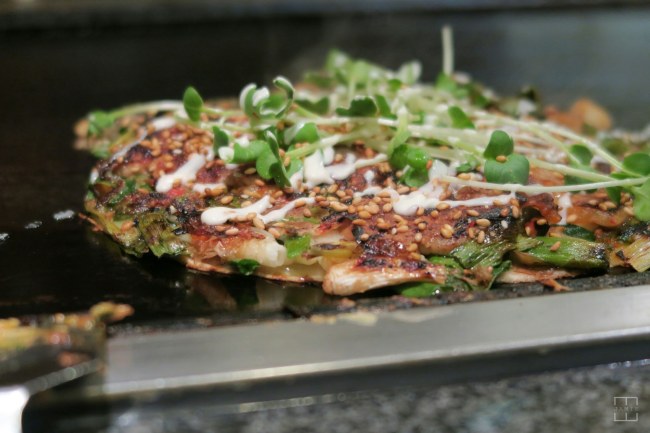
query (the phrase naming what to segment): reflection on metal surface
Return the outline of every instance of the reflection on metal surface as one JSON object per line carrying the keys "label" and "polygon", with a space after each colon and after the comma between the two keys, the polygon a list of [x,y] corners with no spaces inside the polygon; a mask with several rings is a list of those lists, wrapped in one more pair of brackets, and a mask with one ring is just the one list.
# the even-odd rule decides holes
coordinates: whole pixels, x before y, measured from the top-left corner
{"label": "reflection on metal surface", "polygon": [[433,315],[419,322],[405,323],[402,317],[393,318],[394,313],[377,313],[377,323],[372,326],[362,326],[339,320],[329,326],[301,321],[239,326],[170,334],[119,337],[109,341],[109,365],[104,386],[93,391],[113,395],[136,392],[222,384],[244,383],[281,377],[293,377],[426,362],[453,361],[470,357],[497,356],[527,351],[544,352],[558,348],[606,342],[611,343],[627,339],[650,339],[650,285],[604,291],[562,294],[555,296],[442,307],[448,314]]}
{"label": "reflection on metal surface", "polygon": [[8,388],[0,388],[0,431],[7,433],[20,433],[22,430],[22,412],[30,396],[29,392],[25,387],[19,386]]}

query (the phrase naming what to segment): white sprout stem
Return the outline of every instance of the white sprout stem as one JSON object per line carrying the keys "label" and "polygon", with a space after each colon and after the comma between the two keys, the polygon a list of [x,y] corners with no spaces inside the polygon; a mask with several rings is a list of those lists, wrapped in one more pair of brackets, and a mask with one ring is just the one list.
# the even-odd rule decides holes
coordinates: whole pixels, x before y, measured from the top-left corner
{"label": "white sprout stem", "polygon": [[543,123],[532,121],[522,121],[502,116],[491,116],[486,113],[482,117],[494,119],[497,122],[501,122],[505,124],[510,124],[521,128],[526,129],[540,137],[556,145],[566,152],[571,157],[568,151],[566,144],[552,136],[549,132],[557,134],[565,138],[573,140],[586,146],[595,154],[596,154],[613,166],[620,170],[624,170],[622,164],[612,155],[596,143],[563,127],[547,122]]}
{"label": "white sprout stem", "polygon": [[[224,122],[201,122],[199,126],[203,129],[211,130],[215,126],[228,130],[232,131],[243,132],[250,132],[250,127],[242,126]],[[179,119],[186,123],[191,124],[192,122],[185,119]]]}
{"label": "white sprout stem", "polygon": [[544,127],[553,132],[584,144],[596,154],[618,169],[625,171],[620,161],[619,161],[612,155],[595,142],[587,138],[574,133],[562,127],[549,123],[545,123]]}
{"label": "white sprout stem", "polygon": [[335,145],[354,139],[360,138],[364,135],[357,132],[346,134],[335,134],[322,139],[319,141],[306,146],[289,151],[287,154],[292,157],[299,158],[308,155],[317,150],[335,146]]}
{"label": "white sprout stem", "polygon": [[[307,122],[311,122],[317,125],[327,126],[330,125],[341,125],[352,122],[354,118],[336,116],[328,117],[303,118],[296,116],[292,116],[290,115],[286,118],[291,122],[296,123]],[[358,120],[366,120],[371,119],[375,120],[375,118],[363,118],[359,117]]]}
{"label": "white sprout stem", "polygon": [[[481,144],[489,139],[488,131],[466,130],[428,125],[416,125],[410,124],[406,126],[414,138],[438,139],[449,143],[453,148],[473,155],[483,160],[482,153],[485,147]],[[399,121],[386,118],[371,118],[361,117],[355,118],[334,116],[329,118],[318,117],[307,119],[292,115],[291,121],[295,123],[310,121],[322,125],[335,125],[376,122],[380,126],[399,127]],[[529,156],[530,163],[538,167],[596,182],[610,182],[615,180],[606,175],[548,162]],[[546,140],[543,143],[552,148],[558,147],[563,150],[567,148],[565,144],[546,133],[521,121],[505,118],[501,119],[496,116],[491,116],[490,120],[485,113],[484,116],[485,123],[493,125],[500,120],[529,131],[540,138],[534,141]],[[317,143],[290,152],[290,156],[297,157],[305,156],[316,150],[334,146],[351,139],[361,138],[365,135],[358,131],[350,134],[336,134],[326,138]],[[458,153],[445,151],[428,146],[421,146],[430,156],[451,161],[458,158]],[[538,154],[538,150],[519,147],[518,151],[530,154]],[[536,138],[515,135],[515,138],[525,139]],[[385,152],[387,150],[374,145],[376,150]],[[242,126],[232,130],[246,130]],[[575,187],[579,190],[585,187]],[[451,139],[455,137],[458,141]]]}
{"label": "white sprout stem", "polygon": [[512,133],[511,135],[514,140],[524,141],[535,145],[544,147],[543,151],[547,153],[547,149],[556,147],[544,140],[539,137],[532,136],[524,133]]}
{"label": "white sprout stem", "polygon": [[319,120],[317,119],[322,119],[319,115],[308,110],[298,105],[295,105],[295,112],[300,114],[305,117],[310,119],[310,121]]}
{"label": "white sprout stem", "polygon": [[641,178],[589,183],[577,185],[545,186],[533,185],[509,184],[501,184],[486,182],[460,179],[455,177],[445,175],[440,177],[440,179],[449,183],[454,184],[473,187],[477,188],[516,192],[533,193],[570,192],[574,192],[611,187],[624,186],[632,186],[641,184],[648,180],[648,178]]}
{"label": "white sprout stem", "polygon": [[220,116],[224,118],[228,116],[239,114],[243,114],[245,113],[241,110],[223,110],[216,108],[204,106],[202,109],[202,111],[208,114],[211,114]]}
{"label": "white sprout stem", "polygon": [[[487,131],[464,130],[452,128],[438,127],[431,125],[414,125],[410,124],[406,127],[412,134],[414,138],[432,138],[442,140],[459,150],[469,153],[483,160],[482,154],[484,147],[480,143],[489,139]],[[612,181],[613,179],[606,175],[548,162],[529,156],[529,161],[538,167],[593,181]],[[429,155],[448,160],[452,160],[456,157],[448,153],[438,152],[433,147],[422,147]],[[365,121],[374,121],[375,118],[335,118],[325,119],[332,120],[331,124],[350,123],[355,119],[360,122]],[[398,127],[400,122],[392,119],[380,118],[376,120],[379,125],[385,126]],[[563,147],[563,143],[545,133],[546,142],[554,148],[556,143],[548,143],[553,140]],[[519,147],[517,150],[524,153],[536,154],[538,150]],[[452,142],[451,137],[458,138],[459,142]],[[515,126],[522,127],[519,123]]]}
{"label": "white sprout stem", "polygon": [[531,163],[537,167],[554,171],[567,175],[573,176],[588,180],[605,182],[615,180],[611,177],[603,174],[578,169],[560,164],[556,164],[534,158],[528,158]]}
{"label": "white sprout stem", "polygon": [[454,56],[453,35],[453,31],[449,25],[445,25],[442,29],[442,40],[443,62],[443,73],[449,76],[453,75],[454,67]]}
{"label": "white sprout stem", "polygon": [[161,100],[152,102],[135,104],[123,107],[113,111],[111,113],[117,117],[121,117],[134,114],[146,113],[156,111],[175,111],[183,108],[183,102],[172,100]]}
{"label": "white sprout stem", "polygon": [[495,121],[503,124],[516,126],[524,130],[526,130],[536,135],[551,144],[559,148],[563,151],[571,158],[571,155],[569,154],[567,145],[563,142],[542,129],[537,122],[529,121],[522,121],[502,116],[494,116]]}

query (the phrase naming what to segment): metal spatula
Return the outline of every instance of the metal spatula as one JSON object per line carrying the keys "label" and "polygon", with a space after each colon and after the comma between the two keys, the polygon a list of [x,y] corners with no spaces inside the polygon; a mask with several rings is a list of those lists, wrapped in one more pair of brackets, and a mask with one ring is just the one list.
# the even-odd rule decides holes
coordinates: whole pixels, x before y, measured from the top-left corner
{"label": "metal spatula", "polygon": [[16,319],[0,320],[0,433],[20,433],[22,429],[22,413],[30,397],[38,393],[97,371],[104,366],[105,352],[105,322],[118,320],[133,313],[131,306],[108,303],[101,303],[91,308],[88,313],[67,315],[59,314],[30,319],[26,325]]}
{"label": "metal spatula", "polygon": [[30,397],[35,394],[99,370],[103,362],[94,353],[85,351],[78,351],[74,348],[65,348],[42,345],[20,351],[0,361],[0,431],[8,433],[21,433],[22,413]]}

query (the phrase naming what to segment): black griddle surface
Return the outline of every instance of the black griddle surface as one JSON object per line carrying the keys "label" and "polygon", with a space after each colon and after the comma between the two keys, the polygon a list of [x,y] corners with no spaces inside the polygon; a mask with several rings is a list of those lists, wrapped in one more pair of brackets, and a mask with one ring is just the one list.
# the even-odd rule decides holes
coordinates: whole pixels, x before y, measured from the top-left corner
{"label": "black griddle surface", "polygon": [[[72,125],[90,109],[114,107],[136,101],[179,98],[188,83],[197,86],[205,96],[235,96],[247,82],[267,82],[278,73],[296,80],[304,69],[319,67],[329,48],[337,46],[392,67],[415,57],[423,60],[425,76],[433,79],[440,68],[439,29],[443,23],[452,23],[456,32],[456,65],[506,94],[529,82],[537,83],[546,101],[564,104],[586,94],[604,103],[626,127],[641,127],[647,119],[648,94],[637,90],[647,88],[646,72],[650,67],[649,56],[638,56],[650,39],[649,8],[617,11],[596,10],[538,14],[525,12],[432,15],[410,14],[226,20],[213,22],[164,26],[87,28],[33,32],[19,31],[0,33],[0,108],[0,232],[10,236],[0,243],[0,317],[83,310],[99,301],[110,300],[132,304],[137,314],[119,328],[119,332],[140,332],[156,328],[151,321],[181,328],[305,316],[356,308],[395,308],[536,294],[545,291],[539,284],[472,294],[451,294],[420,302],[396,297],[386,290],[344,301],[324,295],[317,286],[284,286],[252,279],[211,276],[185,270],[181,265],[166,259],[127,257],[102,234],[95,233],[80,219],[54,221],[53,213],[64,210],[81,211],[87,178],[94,161],[90,155],[73,149]],[[580,289],[648,283],[646,275],[583,279],[568,284]],[[27,223],[42,221],[39,228],[25,229]],[[622,74],[620,65],[629,65]]]}

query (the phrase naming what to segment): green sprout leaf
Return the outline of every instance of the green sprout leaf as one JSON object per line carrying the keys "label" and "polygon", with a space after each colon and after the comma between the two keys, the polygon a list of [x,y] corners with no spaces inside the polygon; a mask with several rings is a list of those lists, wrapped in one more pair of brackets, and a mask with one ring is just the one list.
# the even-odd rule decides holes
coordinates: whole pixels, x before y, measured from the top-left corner
{"label": "green sprout leaf", "polygon": [[378,108],[373,98],[365,96],[356,96],[350,103],[349,108],[337,108],[336,112],[338,115],[350,117],[371,117],[376,115],[378,111]]}
{"label": "green sprout leaf", "polygon": [[294,258],[299,256],[310,248],[311,239],[311,235],[305,235],[303,236],[298,236],[286,239],[284,244],[286,248],[288,258]]}
{"label": "green sprout leaf", "polygon": [[393,151],[390,156],[389,161],[393,167],[399,170],[409,166],[414,169],[426,172],[426,168],[429,158],[426,152],[420,148],[403,144],[399,144]]}
{"label": "green sprout leaf", "polygon": [[415,169],[422,170],[426,170],[426,166],[428,162],[429,158],[427,154],[422,149],[410,146],[409,145],[407,152],[407,159],[408,165]]}
{"label": "green sprout leaf", "polygon": [[298,172],[303,166],[303,164],[301,160],[297,158],[291,158],[290,165],[286,168],[287,174],[289,178],[294,174]]}
{"label": "green sprout leaf", "polygon": [[397,78],[403,83],[408,85],[415,84],[419,80],[422,68],[420,62],[416,61],[412,61],[402,65],[397,72]]}
{"label": "green sprout leaf", "polygon": [[336,80],[330,75],[317,72],[307,72],[304,76],[304,80],[306,83],[310,83],[322,89],[330,89],[336,84]]}
{"label": "green sprout leaf", "polygon": [[256,161],[256,169],[258,173],[262,178],[267,180],[272,179],[273,175],[271,168],[273,165],[279,162],[270,147],[267,147],[258,157]]}
{"label": "green sprout leaf", "polygon": [[238,272],[244,275],[248,276],[253,274],[261,264],[255,260],[251,259],[240,259],[242,260],[231,261],[230,264],[235,267]]}
{"label": "green sprout leaf", "polygon": [[297,124],[287,129],[284,134],[285,141],[291,144],[298,143],[313,143],[319,140],[320,136],[317,128],[315,124],[311,122],[303,124]]}
{"label": "green sprout leaf", "polygon": [[426,169],[417,169],[409,166],[405,171],[403,175],[400,179],[403,183],[411,187],[419,187],[425,184],[429,181],[428,177],[428,173]]}
{"label": "green sprout leaf", "polygon": [[399,90],[404,84],[402,81],[396,78],[392,78],[387,81],[388,87],[391,92],[395,92]]}
{"label": "green sprout leaf", "polygon": [[261,155],[263,151],[269,148],[269,144],[267,142],[260,140],[253,140],[246,146],[242,146],[241,144],[237,143],[234,144],[234,151],[233,158],[231,162],[239,164],[253,162]]}
{"label": "green sprout leaf", "polygon": [[622,156],[629,148],[629,143],[624,140],[620,138],[610,137],[606,137],[601,141],[601,145],[608,151],[613,154],[617,156]]}
{"label": "green sprout leaf", "polygon": [[462,109],[456,106],[452,106],[448,108],[448,113],[452,121],[452,127],[460,129],[476,129],[473,123],[470,119]]}
{"label": "green sprout leaf", "polygon": [[500,130],[497,130],[492,133],[487,147],[484,152],[484,157],[491,159],[495,159],[501,155],[507,156],[513,153],[514,147],[514,143],[511,137],[505,132]]}
{"label": "green sprout leaf", "polygon": [[408,155],[409,147],[405,144],[401,144],[395,147],[390,156],[389,161],[394,168],[398,170],[402,169],[408,165]]}
{"label": "green sprout leaf", "polygon": [[609,187],[605,189],[607,190],[606,191],[609,199],[617,205],[617,206],[620,205],[621,198],[621,194],[623,190],[621,187]]}
{"label": "green sprout leaf", "polygon": [[340,50],[336,49],[332,49],[328,53],[325,64],[325,70],[333,76],[336,72],[336,71],[347,66],[351,62],[350,58],[347,54]]}
{"label": "green sprout leaf", "polygon": [[253,96],[258,90],[256,85],[251,83],[243,88],[240,97],[240,107],[250,119],[255,115],[255,109]]}
{"label": "green sprout leaf", "polygon": [[406,169],[401,178],[401,182],[409,186],[413,186],[418,187],[428,182],[428,176],[427,165],[429,158],[427,154],[422,149],[404,144],[400,144],[390,153],[389,161],[394,168],[399,170]]}
{"label": "green sprout leaf", "polygon": [[501,162],[491,159],[486,160],[484,167],[484,173],[485,177],[488,182],[503,184],[513,183],[525,185],[528,180],[530,167],[529,162],[526,157],[516,154],[512,154],[507,156],[506,162]]}
{"label": "green sprout leaf", "polygon": [[458,98],[466,98],[468,95],[468,90],[463,86],[457,83],[454,78],[450,76],[443,73],[440,73],[437,78],[435,85],[437,89],[449,92],[449,93]]}
{"label": "green sprout leaf", "polygon": [[259,88],[254,84],[247,85],[242,91],[240,95],[240,105],[242,109],[253,122],[260,120],[277,119],[282,118],[289,110],[293,103],[294,89],[289,80],[279,75],[273,82],[276,87],[282,91],[285,95],[277,94],[270,94],[268,88],[264,87]]}
{"label": "green sprout leaf", "polygon": [[88,133],[91,136],[98,136],[106,129],[107,129],[113,125],[116,119],[112,114],[104,111],[98,110],[90,113],[88,120],[89,120]]}
{"label": "green sprout leaf", "polygon": [[[504,184],[513,183],[522,184],[526,184],[529,176],[530,166],[528,159],[521,155],[512,153],[514,149],[514,143],[511,137],[503,131],[497,130],[492,133],[488,145],[484,151],[484,155],[487,159],[484,165],[484,173],[485,177],[488,182]],[[506,161],[499,161],[495,160],[500,156],[506,156]]]}
{"label": "green sprout leaf", "polygon": [[190,86],[185,91],[183,97],[183,102],[184,108],[190,120],[196,122],[200,120],[200,115],[204,104],[203,100],[198,92],[195,88]]}
{"label": "green sprout leaf", "polygon": [[469,155],[466,162],[464,162],[457,167],[456,170],[457,173],[465,173],[473,171],[479,166],[480,162],[477,158],[471,155]]}
{"label": "green sprout leaf", "polygon": [[285,93],[286,100],[280,110],[273,113],[276,118],[280,118],[288,112],[293,102],[294,95],[295,91],[290,81],[286,78],[282,76],[278,76],[273,81],[274,85]]}
{"label": "green sprout leaf", "polygon": [[650,179],[649,179],[639,187],[631,188],[634,195],[634,205],[633,207],[635,215],[639,220],[644,221],[650,221]]}
{"label": "green sprout leaf", "polygon": [[[621,198],[621,194],[623,191],[623,187],[609,187],[605,189],[609,198],[618,206],[620,203]],[[615,173],[611,173],[610,176],[615,179],[620,180],[626,179],[634,177],[623,172],[617,172]]]}
{"label": "green sprout leaf", "polygon": [[397,116],[391,112],[390,106],[386,98],[382,95],[375,95],[375,100],[381,116],[385,118],[397,119]]}
{"label": "green sprout leaf", "polygon": [[[286,187],[290,186],[290,175],[286,168],[280,155],[280,150],[278,141],[276,136],[271,129],[264,130],[264,136],[266,140],[265,146],[260,152],[256,159],[256,169],[259,175],[265,179],[273,179],[279,186]],[[293,159],[289,167],[293,170],[291,174],[300,169],[300,161],[294,162]]]}
{"label": "green sprout leaf", "polygon": [[214,137],[213,144],[213,148],[216,153],[220,147],[228,146],[230,139],[229,135],[224,131],[215,125],[212,129]]}
{"label": "green sprout leaf", "polygon": [[650,175],[650,155],[642,152],[638,152],[629,155],[624,158],[623,163],[623,167],[627,170],[642,176],[646,176]]}
{"label": "green sprout leaf", "polygon": [[585,166],[589,167],[593,156],[592,152],[585,146],[580,144],[576,144],[569,147],[569,152],[572,157],[581,164]]}
{"label": "green sprout leaf", "polygon": [[279,186],[284,187],[290,186],[290,181],[289,176],[279,152],[279,144],[277,138],[273,132],[269,130],[265,130],[265,137],[273,154],[276,158],[277,162],[269,167],[269,171],[274,180]]}
{"label": "green sprout leaf", "polygon": [[487,107],[491,102],[489,98],[485,95],[480,86],[473,82],[467,84],[466,87],[469,93],[469,96],[472,103],[473,104],[481,108]]}
{"label": "green sprout leaf", "polygon": [[328,113],[330,106],[330,102],[329,97],[326,96],[316,101],[313,101],[306,99],[295,100],[295,103],[299,106],[313,113],[321,115],[325,115]]}

